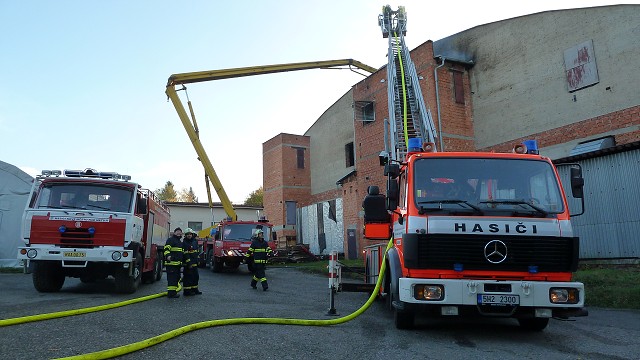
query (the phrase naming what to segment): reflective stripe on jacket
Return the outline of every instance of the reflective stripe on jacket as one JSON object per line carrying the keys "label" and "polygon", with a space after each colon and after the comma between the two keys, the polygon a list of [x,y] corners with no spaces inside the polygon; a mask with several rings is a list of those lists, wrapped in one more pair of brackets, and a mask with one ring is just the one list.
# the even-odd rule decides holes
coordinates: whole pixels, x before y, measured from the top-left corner
{"label": "reflective stripe on jacket", "polygon": [[255,263],[266,263],[268,257],[272,255],[272,250],[269,246],[268,242],[263,239],[254,237],[251,245],[244,256],[248,257],[253,256]]}
{"label": "reflective stripe on jacket", "polygon": [[191,240],[185,237],[183,242],[184,258],[184,265],[188,267],[198,267],[199,248],[197,239],[194,236]]}
{"label": "reflective stripe on jacket", "polygon": [[[180,238],[175,235],[167,239],[166,243],[164,247],[164,251],[165,265],[174,266],[181,266],[183,261],[184,254],[183,253],[183,244]],[[170,261],[166,261],[169,256],[171,257]]]}

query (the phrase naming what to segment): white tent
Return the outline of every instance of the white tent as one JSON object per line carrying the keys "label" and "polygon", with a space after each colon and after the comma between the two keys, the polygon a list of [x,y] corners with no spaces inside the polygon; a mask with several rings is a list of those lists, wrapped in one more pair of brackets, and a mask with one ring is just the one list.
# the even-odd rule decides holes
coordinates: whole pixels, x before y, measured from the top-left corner
{"label": "white tent", "polygon": [[22,217],[27,201],[30,190],[34,179],[23,171],[14,166],[0,160],[0,267],[19,267],[20,265],[17,259],[17,248],[25,244],[21,239],[21,227]]}

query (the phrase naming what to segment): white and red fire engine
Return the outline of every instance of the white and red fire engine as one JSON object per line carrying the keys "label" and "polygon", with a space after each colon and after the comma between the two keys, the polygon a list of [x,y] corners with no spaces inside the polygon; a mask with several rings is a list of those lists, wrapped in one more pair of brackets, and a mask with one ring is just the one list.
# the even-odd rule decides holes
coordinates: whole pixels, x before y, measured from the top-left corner
{"label": "white and red fire engine", "polygon": [[169,209],[155,197],[154,193],[130,181],[131,177],[112,172],[101,172],[91,169],[85,170],[45,170],[35,179],[23,217],[22,237],[26,245],[19,248],[18,259],[25,261],[31,271],[35,288],[41,292],[55,292],[61,289],[66,277],[80,278],[84,282],[91,282],[112,276],[115,280],[116,291],[122,293],[134,293],[142,281],[151,282],[162,279],[162,248],[167,237],[170,216]]}
{"label": "white and red fire engine", "polygon": [[[263,231],[264,238],[274,252],[276,251],[275,234],[272,230],[272,225],[263,216],[257,221],[233,221],[229,218],[222,221],[218,226],[212,238],[208,239],[204,242],[203,247],[207,264],[213,272],[220,272],[225,267],[232,269],[237,269],[244,260],[246,252],[251,245],[252,239],[258,229]],[[252,263],[248,262],[249,270],[252,268]]]}
{"label": "white and red fire engine", "polygon": [[[382,196],[378,186],[370,186],[363,205],[366,239],[384,241],[365,248],[367,283],[375,283],[388,244],[385,263],[386,267],[380,294],[394,313],[395,325],[400,329],[414,326],[414,316],[419,313],[435,316],[469,316],[474,315],[516,318],[524,329],[543,330],[551,319],[586,316],[584,284],[572,280],[578,266],[579,240],[573,232],[570,217],[581,213],[571,214],[558,171],[549,158],[539,155],[535,140],[516,146],[513,153],[473,152],[437,152],[435,145],[436,132],[423,100],[416,71],[403,38],[406,28],[406,14],[403,7],[393,12],[387,4],[379,20],[384,36],[389,38],[388,68],[389,126],[385,139],[389,139],[380,159],[387,177],[386,194]],[[572,196],[582,201],[584,211],[583,180],[580,167],[573,163],[569,171]]]}

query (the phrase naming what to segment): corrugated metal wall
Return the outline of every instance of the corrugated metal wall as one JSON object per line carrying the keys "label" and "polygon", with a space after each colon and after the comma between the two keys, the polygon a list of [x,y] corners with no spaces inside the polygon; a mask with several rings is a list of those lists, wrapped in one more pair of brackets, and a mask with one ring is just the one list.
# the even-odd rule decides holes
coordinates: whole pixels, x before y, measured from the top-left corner
{"label": "corrugated metal wall", "polygon": [[309,246],[309,250],[314,254],[319,255],[327,255],[334,250],[344,254],[343,215],[342,199],[339,198],[335,200],[335,215],[328,200],[297,209],[298,217],[297,239],[301,239],[300,242]]}
{"label": "corrugated metal wall", "polygon": [[[580,259],[607,259],[640,258],[640,185],[640,149],[628,151],[584,160],[577,162],[582,166],[584,179],[585,211],[583,215],[571,218],[575,235],[580,237]],[[567,167],[558,168],[567,195],[572,213],[576,213],[580,208],[579,200],[572,198],[569,183],[569,171]]]}

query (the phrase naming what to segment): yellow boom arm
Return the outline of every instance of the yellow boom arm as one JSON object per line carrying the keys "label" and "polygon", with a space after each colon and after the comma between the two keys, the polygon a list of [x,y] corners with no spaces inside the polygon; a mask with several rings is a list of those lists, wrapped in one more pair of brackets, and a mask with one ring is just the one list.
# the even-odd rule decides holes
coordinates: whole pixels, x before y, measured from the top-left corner
{"label": "yellow boom arm", "polygon": [[[231,78],[310,69],[325,68],[334,68],[342,66],[355,67],[373,74],[378,70],[352,59],[306,62],[249,67],[174,74],[169,77],[166,88],[166,94],[173,104],[204,168],[207,175],[220,199],[224,209],[228,216],[235,220],[237,216],[233,207],[199,139],[195,118],[191,119],[177,94],[176,86],[187,84]],[[212,199],[209,195],[210,207]],[[194,118],[192,110],[190,115]]]}

